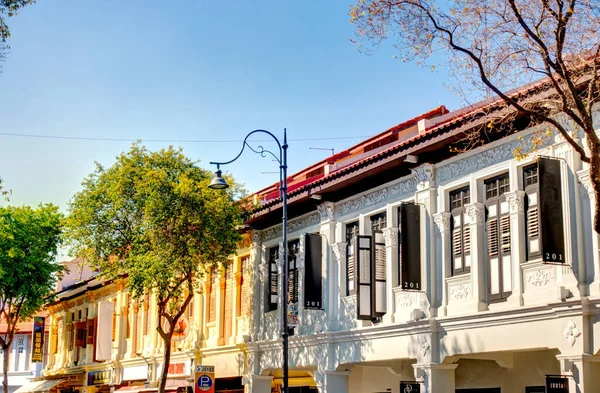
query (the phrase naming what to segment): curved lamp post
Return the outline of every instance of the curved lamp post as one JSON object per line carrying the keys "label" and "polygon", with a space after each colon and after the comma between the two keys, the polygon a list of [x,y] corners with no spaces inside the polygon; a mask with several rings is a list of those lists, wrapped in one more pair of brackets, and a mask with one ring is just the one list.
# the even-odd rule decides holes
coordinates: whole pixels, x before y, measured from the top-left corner
{"label": "curved lamp post", "polygon": [[[215,176],[208,187],[214,189],[224,189],[230,187],[222,176],[220,166],[229,164],[237,160],[242,154],[247,146],[254,153],[260,154],[264,158],[269,154],[279,163],[280,173],[280,198],[282,199],[283,211],[283,217],[282,221],[283,231],[283,238],[282,289],[282,331],[281,335],[283,343],[283,363],[282,367],[283,393],[288,393],[288,322],[287,318],[288,298],[288,292],[287,229],[287,145],[286,128],[284,130],[283,144],[281,144],[277,137],[270,132],[265,130],[256,130],[252,131],[245,137],[241,151],[236,157],[229,161],[223,162],[210,162],[211,165],[217,165]],[[272,137],[279,147],[279,154],[278,156],[272,152],[263,148],[263,146],[259,146],[255,149],[250,146],[247,141],[250,136],[257,133],[263,133]]]}

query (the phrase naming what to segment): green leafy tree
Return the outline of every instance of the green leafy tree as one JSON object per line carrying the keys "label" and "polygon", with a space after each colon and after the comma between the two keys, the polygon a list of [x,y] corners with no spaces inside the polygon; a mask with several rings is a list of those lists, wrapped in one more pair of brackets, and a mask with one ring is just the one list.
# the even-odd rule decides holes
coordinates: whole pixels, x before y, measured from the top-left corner
{"label": "green leafy tree", "polygon": [[22,207],[0,207],[0,320],[7,325],[6,333],[0,337],[0,347],[5,354],[3,365],[4,380],[3,382],[4,392],[8,393],[8,382],[9,350],[13,342],[14,336],[17,331],[16,326],[18,322],[30,318],[42,307],[55,289],[56,281],[64,269],[54,261],[60,241],[63,217],[55,205],[41,205],[35,209],[26,206]]}
{"label": "green leafy tree", "polygon": [[[544,123],[550,133],[557,133],[579,153],[582,161],[589,164],[590,178],[596,201],[594,220],[594,230],[600,234],[600,138],[594,128],[594,113],[600,100],[600,0],[543,0],[539,1],[519,0],[453,0],[449,1],[423,0],[359,0],[350,10],[351,21],[355,24],[359,48],[369,51],[376,49],[385,39],[392,38],[402,60],[433,66],[436,61],[445,65],[455,78],[454,87],[467,98],[478,92],[483,96],[495,95],[506,107],[495,112],[497,119],[488,116],[489,121],[467,136],[473,146],[487,142],[494,132],[510,132],[515,119],[528,121],[530,126]],[[534,80],[538,86],[529,86],[527,95],[510,91]]]}
{"label": "green leafy tree", "polygon": [[135,299],[149,294],[156,297],[158,306],[158,332],[164,343],[164,364],[158,392],[164,392],[170,362],[172,338],[176,324],[185,311],[199,285],[199,278],[210,268],[226,264],[229,256],[235,253],[240,236],[236,228],[241,222],[241,207],[233,201],[241,195],[241,188],[236,185],[226,192],[215,192],[207,188],[213,174],[198,167],[178,149],[168,148],[153,153],[136,142],[127,153],[122,153],[113,166],[107,169],[98,164],[95,171],[83,181],[83,189],[74,196],[70,204],[67,222],[67,237],[75,254],[84,257],[100,268],[101,274],[108,278],[128,275],[127,284]]}
{"label": "green leafy tree", "polygon": [[35,2],[35,0],[0,0],[0,62],[4,60],[6,53],[9,48],[7,44],[7,40],[10,36],[10,32],[6,20],[9,17],[15,16],[20,9],[27,5]]}

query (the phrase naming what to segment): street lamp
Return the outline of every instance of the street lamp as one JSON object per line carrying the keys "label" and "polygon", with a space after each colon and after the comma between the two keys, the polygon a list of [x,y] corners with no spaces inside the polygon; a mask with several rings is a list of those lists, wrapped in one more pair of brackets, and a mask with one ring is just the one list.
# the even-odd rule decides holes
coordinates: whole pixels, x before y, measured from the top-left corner
{"label": "street lamp", "polygon": [[[210,162],[211,165],[217,165],[215,176],[208,187],[214,189],[224,189],[230,187],[222,176],[220,166],[229,164],[237,160],[242,154],[246,146],[255,153],[260,154],[263,158],[270,154],[279,163],[280,173],[280,198],[282,199],[283,211],[282,225],[283,227],[283,243],[282,284],[282,331],[281,335],[283,343],[283,356],[282,375],[283,389],[282,393],[288,393],[288,322],[287,318],[288,298],[288,285],[287,230],[287,149],[288,147],[286,133],[286,129],[284,129],[283,145],[271,132],[264,130],[255,130],[251,132],[245,137],[241,151],[236,157],[229,161],[225,162]],[[279,148],[279,156],[259,146],[255,149],[250,146],[247,141],[250,136],[257,133],[263,133],[268,135],[274,139]]]}

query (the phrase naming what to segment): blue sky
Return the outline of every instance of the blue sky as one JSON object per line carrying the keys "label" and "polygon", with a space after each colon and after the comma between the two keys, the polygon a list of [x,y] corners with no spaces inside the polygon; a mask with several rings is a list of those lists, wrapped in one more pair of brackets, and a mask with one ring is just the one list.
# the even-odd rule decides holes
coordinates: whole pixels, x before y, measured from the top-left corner
{"label": "blue sky", "polygon": [[[394,49],[386,45],[373,55],[359,54],[350,42],[354,32],[347,13],[351,2],[313,0],[301,1],[264,0],[214,1],[186,0],[174,2],[147,0],[43,0],[22,10],[18,16],[9,19],[11,51],[0,75],[0,133],[137,140],[203,141],[170,144],[183,147],[184,153],[208,169],[210,161],[227,161],[237,154],[246,133],[261,127],[281,136],[285,126],[290,140],[289,163],[291,174],[331,154],[308,147],[334,148],[336,152],[443,103],[451,110],[460,107],[459,99],[444,89],[445,72],[434,72],[393,59]],[[10,203],[18,205],[51,202],[65,208],[70,197],[79,189],[82,179],[94,169],[94,160],[110,166],[115,156],[129,148],[131,142],[30,138],[0,135],[0,175],[13,193]],[[226,169],[253,192],[278,180],[277,169],[277,164],[249,152]],[[165,142],[144,142],[152,150],[170,145]],[[299,141],[299,139],[330,138],[325,140]]]}

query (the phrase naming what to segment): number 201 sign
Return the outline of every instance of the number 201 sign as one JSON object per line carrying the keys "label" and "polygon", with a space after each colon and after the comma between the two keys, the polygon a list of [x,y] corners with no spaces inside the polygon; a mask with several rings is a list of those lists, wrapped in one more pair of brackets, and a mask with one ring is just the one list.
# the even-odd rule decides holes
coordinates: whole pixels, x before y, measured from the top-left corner
{"label": "number 201 sign", "polygon": [[194,389],[195,393],[215,393],[215,388],[214,384],[215,380],[214,371],[214,366],[197,366],[195,372],[195,385]]}

